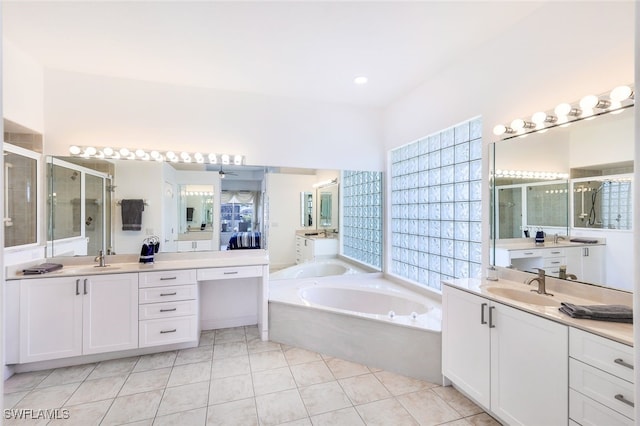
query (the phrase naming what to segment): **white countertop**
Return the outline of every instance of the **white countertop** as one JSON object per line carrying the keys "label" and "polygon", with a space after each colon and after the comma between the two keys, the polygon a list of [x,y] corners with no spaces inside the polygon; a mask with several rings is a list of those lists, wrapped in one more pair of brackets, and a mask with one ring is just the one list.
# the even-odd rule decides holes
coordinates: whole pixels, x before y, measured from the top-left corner
{"label": "white countertop", "polygon": [[[25,264],[7,267],[6,274],[6,280],[89,275],[159,271],[168,270],[192,269],[260,265],[269,265],[268,253],[264,250],[258,249],[254,250],[240,250],[180,253],[157,253],[155,263],[138,263],[139,256],[131,255],[107,256],[107,267],[95,267],[94,256],[70,257],[64,257],[48,259],[42,259]],[[24,275],[21,271],[27,267],[37,265],[45,262],[62,263],[64,268],[46,274]]]}
{"label": "white countertop", "polygon": [[511,250],[543,249],[548,248],[582,247],[586,247],[598,245],[605,245],[605,243],[600,241],[597,243],[577,243],[566,241],[561,241],[557,243],[553,243],[552,241],[548,241],[541,245],[536,245],[532,238],[530,241],[525,241],[517,240],[513,242],[496,242],[496,249]]}
{"label": "white countertop", "polygon": [[632,305],[631,296],[628,303],[613,294],[606,301],[608,295],[603,295],[603,289],[575,283],[573,285],[580,286],[578,290],[564,292],[552,284],[547,286],[547,291],[554,294],[553,298],[557,304],[553,306],[544,306],[522,302],[506,297],[500,296],[490,292],[490,288],[507,288],[520,290],[526,292],[536,287],[538,283],[533,283],[529,286],[523,283],[500,278],[497,282],[484,279],[459,279],[442,282],[446,285],[479,295],[486,298],[563,324],[584,330],[633,347],[633,324],[589,320],[572,318],[562,313],[558,309],[561,301],[581,305],[610,304],[623,304]]}

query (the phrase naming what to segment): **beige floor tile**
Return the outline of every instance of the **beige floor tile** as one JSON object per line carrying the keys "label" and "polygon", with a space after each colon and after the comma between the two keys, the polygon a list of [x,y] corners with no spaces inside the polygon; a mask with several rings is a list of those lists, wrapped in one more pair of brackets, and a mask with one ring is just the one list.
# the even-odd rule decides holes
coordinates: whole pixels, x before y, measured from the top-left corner
{"label": "beige floor tile", "polygon": [[288,367],[278,368],[256,372],[252,374],[254,390],[256,396],[296,388],[296,383]]}
{"label": "beige floor tile", "polygon": [[73,395],[65,404],[65,406],[69,406],[104,400],[107,399],[114,399],[118,394],[127,378],[126,374],[118,376],[108,377],[92,380],[88,380],[79,385],[79,386]]}
{"label": "beige floor tile", "polygon": [[199,343],[199,347],[208,347],[213,346],[215,338],[215,333],[204,334],[204,333],[200,335]]}
{"label": "beige floor tile", "polygon": [[94,369],[87,378],[87,380],[97,379],[107,377],[118,376],[129,373],[132,371],[139,359],[138,357],[131,357],[100,362]]}
{"label": "beige floor tile", "polygon": [[261,425],[276,425],[282,423],[306,418],[308,415],[297,389],[284,391],[260,396],[255,398],[259,421]]}
{"label": "beige floor tile", "polygon": [[323,360],[303,364],[299,364],[289,367],[299,387],[309,386],[314,384],[323,383],[335,380],[335,378]]}
{"label": "beige floor tile", "polygon": [[354,405],[364,404],[379,400],[385,399],[392,396],[373,374],[367,374],[339,380],[339,382],[343,389]]}
{"label": "beige floor tile", "polygon": [[209,381],[211,376],[211,360],[202,362],[173,366],[167,386],[170,387],[177,386],[205,381]]}
{"label": "beige floor tile", "polygon": [[250,374],[251,372],[249,358],[246,354],[245,356],[224,358],[220,359],[213,359],[212,364],[212,371],[211,375],[212,379],[228,377],[246,374]]}
{"label": "beige floor tile", "polygon": [[423,426],[436,425],[459,419],[463,417],[452,408],[441,398],[431,390],[426,390],[407,394],[397,397],[399,401],[416,420]]}
{"label": "beige floor tile", "polygon": [[322,357],[318,353],[299,348],[291,348],[284,351],[285,358],[290,366],[316,361],[322,360]]}
{"label": "beige floor tile", "polygon": [[228,329],[216,330],[215,335],[215,344],[227,343],[236,342],[245,342],[246,340],[245,332],[244,327],[240,327],[236,328],[232,328]]}
{"label": "beige floor tile", "polygon": [[50,369],[45,371],[39,371],[15,374],[4,382],[4,393],[11,393],[33,389],[43,381],[51,373]]}
{"label": "beige floor tile", "polygon": [[325,358],[325,362],[336,378],[339,379],[370,373],[370,370],[366,366],[356,363],[348,361],[343,360],[338,358]]}
{"label": "beige floor tile", "polygon": [[247,340],[255,339],[259,338],[259,330],[257,326],[245,326],[245,333]]}
{"label": "beige floor tile", "polygon": [[404,394],[437,387],[438,385],[428,382],[400,375],[392,372],[381,371],[374,374],[387,389],[395,396]]}
{"label": "beige floor tile", "polygon": [[104,400],[66,407],[68,411],[68,418],[53,420],[48,424],[53,426],[57,425],[62,426],[84,426],[99,425],[101,421],[109,409],[113,401],[113,398]]}
{"label": "beige floor tile", "polygon": [[395,398],[391,398],[383,400],[377,401],[362,405],[356,406],[356,409],[364,421],[369,426],[386,426],[390,425],[399,426],[408,426],[419,425],[416,421]]}
{"label": "beige floor tile", "polygon": [[213,358],[217,359],[242,356],[248,354],[247,346],[246,342],[230,342],[228,343],[214,344],[213,349]]}
{"label": "beige floor tile", "polygon": [[247,399],[209,406],[207,416],[207,426],[258,426],[258,421],[255,402],[254,398]]}
{"label": "beige floor tile", "polygon": [[287,365],[286,359],[281,351],[270,351],[268,352],[253,353],[249,355],[249,358],[252,372],[254,372],[283,367],[286,367]]}
{"label": "beige floor tile", "polygon": [[318,384],[299,389],[299,392],[308,412],[311,416],[350,407],[352,406],[351,402],[337,381],[332,382]]}
{"label": "beige floor tile", "polygon": [[172,369],[170,368],[159,369],[139,372],[130,374],[127,379],[119,394],[121,396],[150,391],[157,389],[163,389],[167,386],[167,382]]}
{"label": "beige floor tile", "polygon": [[206,423],[207,410],[204,406],[203,408],[170,414],[169,415],[156,417],[153,423],[153,426],[204,426]]}
{"label": "beige floor tile", "polygon": [[202,382],[200,383],[191,384],[176,387],[166,388],[157,414],[159,416],[190,410],[207,406],[209,390],[209,382]]}
{"label": "beige floor tile", "polygon": [[155,415],[161,400],[163,392],[161,389],[147,392],[118,397],[114,401],[102,422],[100,426],[106,426],[123,424],[128,422],[131,423],[148,419],[153,419]]}
{"label": "beige floor tile", "polygon": [[482,413],[484,411],[473,402],[467,398],[454,388],[451,386],[446,387],[441,387],[433,388],[433,391],[463,417],[467,417],[473,415]]}
{"label": "beige floor tile", "polygon": [[174,366],[200,362],[211,361],[213,349],[210,347],[207,346],[203,347],[199,347],[181,350],[178,353],[175,361]]}
{"label": "beige floor tile", "polygon": [[138,372],[151,370],[156,369],[160,369],[169,367],[173,367],[177,355],[177,351],[171,351],[169,352],[164,352],[152,354],[141,356],[138,362],[134,368],[132,372]]}
{"label": "beige floor tile", "polygon": [[470,425],[475,426],[500,426],[501,424],[496,420],[488,414],[483,412],[483,413],[467,417],[465,419]]}
{"label": "beige floor tile", "polygon": [[211,381],[208,401],[209,405],[217,404],[249,398],[254,396],[254,390],[250,373],[245,375],[229,377],[230,378],[214,379]]}
{"label": "beige floor tile", "polygon": [[123,425],[128,426],[152,426],[154,421],[154,419],[144,419],[146,420],[142,420],[130,423],[126,423]]}
{"label": "beige floor tile", "polygon": [[28,391],[20,391],[22,392],[7,393],[2,396],[4,396],[3,401],[4,409],[8,409],[12,408],[30,392]]}
{"label": "beige floor tile", "polygon": [[471,422],[470,424],[466,419],[459,419],[453,421],[441,424],[440,426],[471,426]]}
{"label": "beige floor tile", "polygon": [[39,388],[43,387],[59,385],[71,383],[81,382],[87,378],[97,364],[93,363],[94,364],[86,364],[61,368],[56,369],[49,374],[37,387]]}
{"label": "beige floor tile", "polygon": [[311,417],[311,419],[313,426],[354,426],[365,425],[357,411],[352,407],[330,412]]}
{"label": "beige floor tile", "polygon": [[49,387],[33,390],[24,397],[20,402],[16,404],[15,408],[34,409],[52,409],[62,407],[64,404],[75,391],[79,387],[80,383],[71,383],[73,384],[68,384]]}
{"label": "beige floor tile", "polygon": [[269,341],[263,341],[257,337],[252,338],[247,341],[247,347],[249,353],[255,353],[271,351],[281,351],[281,345],[275,342]]}
{"label": "beige floor tile", "polygon": [[302,418],[304,419],[300,419],[288,422],[281,423],[277,426],[312,426],[311,420],[308,418]]}

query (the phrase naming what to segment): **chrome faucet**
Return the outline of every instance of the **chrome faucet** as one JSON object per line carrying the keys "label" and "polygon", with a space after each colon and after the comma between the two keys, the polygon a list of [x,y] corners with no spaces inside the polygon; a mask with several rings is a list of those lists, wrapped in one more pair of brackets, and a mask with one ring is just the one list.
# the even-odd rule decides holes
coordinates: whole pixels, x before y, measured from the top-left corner
{"label": "chrome faucet", "polygon": [[557,233],[555,233],[554,236],[554,244],[559,244],[557,243],[561,240],[563,241],[566,239],[562,236],[561,236]]}
{"label": "chrome faucet", "polygon": [[565,265],[561,265],[559,269],[559,273],[558,278],[562,279],[577,280],[577,276],[575,274],[567,273],[566,271],[566,267]]}
{"label": "chrome faucet", "polygon": [[531,291],[539,294],[553,296],[553,294],[546,292],[545,270],[541,268],[537,268],[538,272],[537,277],[532,278],[526,281],[526,284],[529,285],[535,281],[538,283],[538,289],[536,290],[532,289]]}
{"label": "chrome faucet", "polygon": [[109,265],[106,265],[106,257],[103,252],[103,250],[99,250],[99,255],[94,258],[94,262],[99,262],[99,264],[95,266],[99,267],[104,267]]}

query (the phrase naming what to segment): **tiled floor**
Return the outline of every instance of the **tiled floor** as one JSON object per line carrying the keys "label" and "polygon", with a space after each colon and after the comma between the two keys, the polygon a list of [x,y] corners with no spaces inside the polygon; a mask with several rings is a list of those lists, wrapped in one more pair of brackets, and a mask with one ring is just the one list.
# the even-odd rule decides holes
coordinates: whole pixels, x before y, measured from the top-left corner
{"label": "tiled floor", "polygon": [[68,410],[68,419],[25,421],[5,418],[4,424],[71,425],[215,425],[380,425],[498,425],[493,419],[451,387],[444,387],[297,348],[258,340],[258,329],[254,326],[202,332],[200,347],[196,348],[50,370],[15,375],[5,382],[4,408],[39,410],[61,408]]}

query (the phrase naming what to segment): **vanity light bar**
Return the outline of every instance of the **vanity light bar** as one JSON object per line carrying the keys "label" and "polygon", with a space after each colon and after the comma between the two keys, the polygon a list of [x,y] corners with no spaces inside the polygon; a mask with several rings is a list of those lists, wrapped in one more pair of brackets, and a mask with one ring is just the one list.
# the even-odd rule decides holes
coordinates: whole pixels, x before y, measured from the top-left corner
{"label": "vanity light bar", "polygon": [[608,93],[597,95],[587,95],[574,104],[562,103],[555,107],[553,112],[546,112],[540,111],[532,115],[530,121],[516,117],[509,125],[499,124],[494,127],[493,132],[496,136],[502,136],[507,137],[513,135],[520,135],[536,131],[544,131],[547,127],[557,125],[567,125],[572,121],[580,119],[584,119],[594,115],[609,112],[614,114],[622,111],[624,107],[631,106],[634,102],[634,93],[632,85],[623,85],[615,88]]}
{"label": "vanity light bar", "polygon": [[497,169],[494,174],[494,177],[499,178],[529,179],[548,180],[553,180],[568,179],[570,174],[565,173],[542,171],[531,171],[509,170],[503,170]]}
{"label": "vanity light bar", "polygon": [[245,161],[244,156],[237,154],[220,154],[212,153],[205,155],[199,152],[195,153],[181,152],[178,154],[172,151],[160,152],[162,151],[152,150],[148,152],[142,149],[135,149],[106,147],[98,148],[90,146],[81,146],[71,145],[68,152],[73,156],[87,158],[110,159],[120,159],[139,160],[146,161],[194,163],[201,164],[221,164],[226,165],[230,164],[239,165],[243,165]]}

